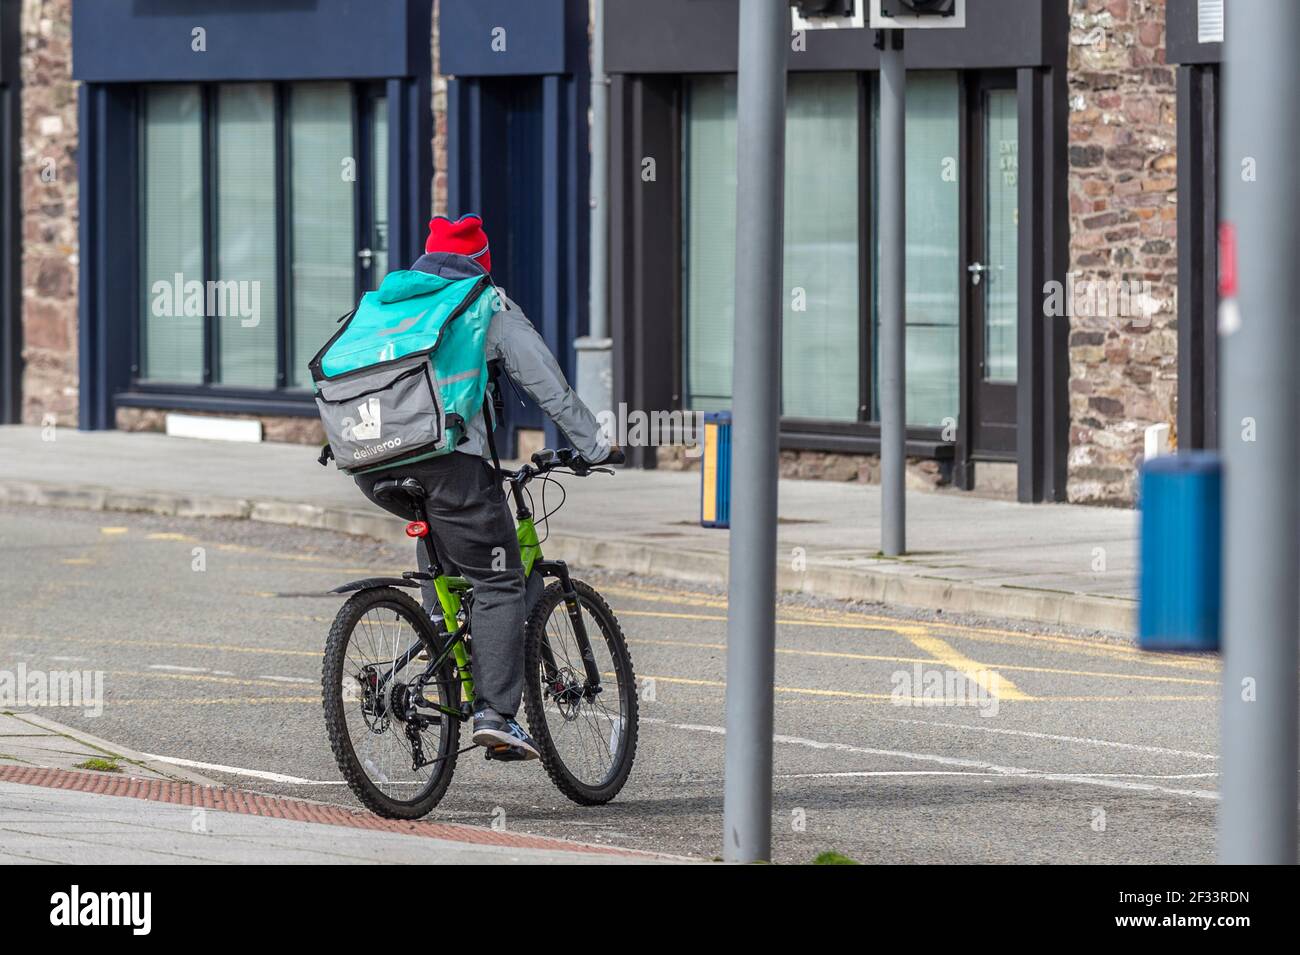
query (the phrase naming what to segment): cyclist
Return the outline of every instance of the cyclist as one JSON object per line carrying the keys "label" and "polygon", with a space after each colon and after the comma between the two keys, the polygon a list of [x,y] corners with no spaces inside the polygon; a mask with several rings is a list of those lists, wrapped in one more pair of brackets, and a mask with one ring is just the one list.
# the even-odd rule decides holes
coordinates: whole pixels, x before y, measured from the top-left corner
{"label": "cyclist", "polygon": [[[481,411],[467,426],[467,438],[454,453],[355,477],[360,489],[370,500],[410,521],[413,515],[375,499],[372,489],[378,481],[414,477],[425,490],[430,529],[439,555],[473,585],[473,665],[476,694],[472,742],[494,748],[500,759],[538,759],[538,747],[516,720],[524,681],[524,624],[528,600],[514,524],[501,491],[500,478],[490,461],[489,424]],[[518,305],[499,289],[501,308],[491,319],[486,338],[487,361],[493,362],[555,422],[587,464],[617,463],[623,455],[608,442],[592,413],[571,388],[548,347]],[[492,274],[489,242],[480,216],[466,215],[456,220],[436,216],[431,222],[425,252],[411,268],[455,280]],[[423,583],[424,608],[431,612],[439,605],[431,584]],[[416,544],[422,571],[427,569],[424,549]]]}

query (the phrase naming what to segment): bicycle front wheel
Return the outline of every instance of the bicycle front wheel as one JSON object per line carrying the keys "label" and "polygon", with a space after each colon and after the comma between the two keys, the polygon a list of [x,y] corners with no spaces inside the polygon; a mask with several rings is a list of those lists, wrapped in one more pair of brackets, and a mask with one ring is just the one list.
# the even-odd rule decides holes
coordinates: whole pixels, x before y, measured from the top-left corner
{"label": "bicycle front wheel", "polygon": [[[539,745],[543,764],[556,787],[573,801],[585,806],[610,802],[624,786],[634,762],[638,730],[637,693],[631,659],[618,621],[602,597],[589,584],[573,581],[582,627],[577,628],[560,582],[549,585],[538,599],[526,626],[526,669],[524,698],[530,732]],[[595,666],[589,668],[585,660],[589,655]]]}
{"label": "bicycle front wheel", "polygon": [[430,673],[429,654],[421,654],[422,639],[436,643],[436,636],[423,610],[407,593],[388,587],[360,591],[347,600],[337,615],[327,640],[322,677],[324,712],[330,743],[340,770],[355,795],[371,811],[386,818],[413,819],[427,814],[443,797],[454,773],[459,737],[459,720],[423,705],[427,703],[455,708],[459,701],[458,685],[449,661]]}

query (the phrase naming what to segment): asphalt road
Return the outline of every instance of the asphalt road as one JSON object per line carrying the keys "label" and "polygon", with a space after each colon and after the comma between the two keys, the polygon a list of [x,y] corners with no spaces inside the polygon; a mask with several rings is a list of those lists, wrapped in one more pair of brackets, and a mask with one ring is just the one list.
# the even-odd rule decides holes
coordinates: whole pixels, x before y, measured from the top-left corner
{"label": "asphalt road", "polygon": [[[831,849],[863,862],[1203,863],[1212,862],[1218,742],[1217,664],[1213,659],[1142,654],[1121,643],[989,623],[927,619],[882,610],[789,602],[779,609],[773,833],[776,861],[803,862]],[[321,718],[319,671],[324,636],[341,600],[323,591],[354,577],[409,568],[404,539],[387,545],[334,534],[238,521],[189,520],[56,510],[0,509],[0,668],[103,670],[105,705],[100,716],[54,707],[45,715],[146,753],[193,762],[203,774],[245,788],[355,805],[330,754]],[[616,802],[601,808],[576,807],[553,789],[539,764],[492,764],[468,752],[434,818],[487,826],[495,819],[517,831],[712,858],[721,855],[726,596],[636,578],[589,575],[620,616],[642,684],[640,748],[630,781]]]}

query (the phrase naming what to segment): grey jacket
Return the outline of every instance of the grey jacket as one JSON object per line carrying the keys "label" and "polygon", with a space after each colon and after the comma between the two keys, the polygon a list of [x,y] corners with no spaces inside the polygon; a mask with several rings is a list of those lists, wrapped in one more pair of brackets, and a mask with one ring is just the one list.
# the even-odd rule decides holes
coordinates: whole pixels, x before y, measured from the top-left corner
{"label": "grey jacket", "polygon": [[[590,462],[600,462],[609,454],[610,446],[595,417],[570,386],[545,342],[521,309],[498,287],[503,308],[492,317],[486,338],[487,361],[497,361],[510,379],[542,409],[568,438],[573,447]],[[447,253],[432,253],[421,256],[411,269],[455,279],[469,278],[484,274],[482,268],[468,257]],[[484,415],[481,410],[466,426],[466,439],[456,450],[490,459]]]}

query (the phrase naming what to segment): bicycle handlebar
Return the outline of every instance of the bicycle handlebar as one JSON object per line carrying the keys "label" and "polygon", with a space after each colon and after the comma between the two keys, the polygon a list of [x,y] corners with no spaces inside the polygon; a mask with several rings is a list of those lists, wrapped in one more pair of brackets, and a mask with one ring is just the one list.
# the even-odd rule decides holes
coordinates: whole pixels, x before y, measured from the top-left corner
{"label": "bicycle handlebar", "polygon": [[613,470],[603,465],[625,463],[626,457],[621,449],[612,450],[608,456],[597,465],[592,464],[576,451],[570,448],[556,450],[545,449],[532,455],[532,464],[526,464],[514,471],[502,472],[505,478],[520,486],[526,484],[536,476],[560,469],[579,477],[584,477],[594,473],[603,473],[614,474]]}

